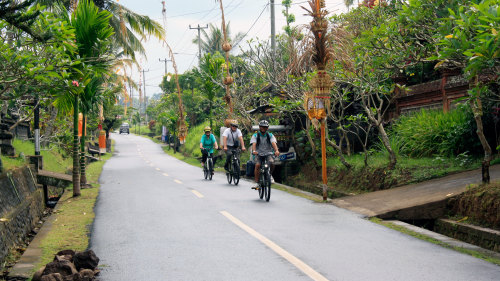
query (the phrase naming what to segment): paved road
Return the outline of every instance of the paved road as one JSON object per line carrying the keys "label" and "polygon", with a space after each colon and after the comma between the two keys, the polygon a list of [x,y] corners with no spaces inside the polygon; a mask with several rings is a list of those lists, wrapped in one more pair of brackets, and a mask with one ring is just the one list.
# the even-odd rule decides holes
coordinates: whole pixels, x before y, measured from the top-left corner
{"label": "paved road", "polygon": [[385,280],[500,280],[500,267],[405,235],[370,222],[351,212],[329,204],[315,203],[274,189],[269,203],[258,199],[257,192],[250,189],[251,183],[243,181],[237,187],[227,184],[225,176],[216,174],[213,181],[202,180],[202,170],[165,155],[158,144],[138,136],[114,134],[117,154],[106,163],[100,181],[102,185],[96,208],[96,218],[92,230],[91,247],[101,259],[103,281],[124,280]]}

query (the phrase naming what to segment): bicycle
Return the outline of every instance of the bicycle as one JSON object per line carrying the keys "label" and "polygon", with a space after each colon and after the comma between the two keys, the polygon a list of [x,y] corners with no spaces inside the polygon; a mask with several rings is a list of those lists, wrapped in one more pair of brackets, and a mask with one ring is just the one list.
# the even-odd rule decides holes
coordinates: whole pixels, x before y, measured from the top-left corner
{"label": "bicycle", "polygon": [[203,166],[204,178],[207,179],[212,180],[214,170],[213,159],[213,154],[208,152],[206,149],[202,149],[202,154],[207,154],[206,160],[205,161],[205,165]]}
{"label": "bicycle", "polygon": [[226,173],[227,179],[229,184],[234,183],[234,185],[238,185],[240,178],[240,161],[238,156],[240,151],[241,150],[237,149],[231,151],[232,154],[230,158],[230,163],[228,169]]}
{"label": "bicycle", "polygon": [[260,169],[259,184],[258,182],[259,187],[258,190],[260,199],[264,199],[268,202],[270,200],[271,188],[271,179],[270,164],[268,163],[267,156],[257,156],[260,157],[261,163]]}

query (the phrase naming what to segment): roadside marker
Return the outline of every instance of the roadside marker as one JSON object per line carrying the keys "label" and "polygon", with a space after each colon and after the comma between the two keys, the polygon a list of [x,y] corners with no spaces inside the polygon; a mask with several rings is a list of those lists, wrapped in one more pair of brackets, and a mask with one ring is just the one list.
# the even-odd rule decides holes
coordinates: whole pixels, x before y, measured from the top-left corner
{"label": "roadside marker", "polygon": [[279,255],[280,255],[307,275],[312,279],[318,281],[327,281],[329,280],[306,264],[270,240],[247,225],[242,222],[238,219],[226,211],[219,212],[232,222],[252,236],[264,244]]}
{"label": "roadside marker", "polygon": [[195,190],[192,190],[192,191],[197,197],[202,198],[204,197],[201,193]]}

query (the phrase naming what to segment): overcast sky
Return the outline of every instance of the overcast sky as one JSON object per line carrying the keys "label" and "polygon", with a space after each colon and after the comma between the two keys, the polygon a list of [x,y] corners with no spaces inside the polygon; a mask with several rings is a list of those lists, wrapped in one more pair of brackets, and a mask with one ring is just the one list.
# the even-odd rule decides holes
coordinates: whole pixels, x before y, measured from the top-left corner
{"label": "overcast sky", "polygon": [[[198,45],[191,42],[198,36],[197,29],[192,29],[188,27],[204,26],[211,24],[221,27],[221,15],[219,2],[214,0],[165,0],[167,21],[167,41],[175,54],[175,60],[180,74],[198,65]],[[253,38],[258,38],[262,40],[269,40],[270,34],[270,0],[222,0],[226,22],[230,22],[231,33],[233,36],[239,32],[247,34],[243,41]],[[148,42],[144,43],[147,59],[143,58],[140,61],[143,69],[150,72],[145,72],[146,89],[147,97],[162,92],[158,86],[161,82],[165,71],[165,63],[158,60],[168,58],[167,49],[156,39],[151,38]],[[147,16],[163,24],[162,7],[162,0],[119,0],[118,2],[134,12]],[[305,0],[292,0],[292,7],[289,12],[295,15],[296,19],[295,25],[309,24],[311,17],[304,16],[305,12],[300,6],[308,7]],[[281,0],[275,0],[276,33],[283,33],[283,26],[287,24],[281,11],[285,9],[281,4]],[[341,13],[347,10],[342,0],[326,0],[326,8],[331,13]],[[132,75],[134,80],[138,83],[139,77],[138,69],[134,69]],[[173,68],[171,62],[167,62],[167,71],[173,73]],[[133,93],[136,98],[137,93]]]}

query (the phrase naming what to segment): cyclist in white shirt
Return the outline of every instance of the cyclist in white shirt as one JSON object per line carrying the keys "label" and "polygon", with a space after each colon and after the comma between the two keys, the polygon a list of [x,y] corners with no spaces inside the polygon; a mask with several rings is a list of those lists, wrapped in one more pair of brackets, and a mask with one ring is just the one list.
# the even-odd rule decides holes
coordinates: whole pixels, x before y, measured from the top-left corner
{"label": "cyclist in white shirt", "polygon": [[226,153],[226,162],[224,167],[227,172],[229,168],[230,159],[232,152],[236,150],[241,146],[241,150],[244,151],[246,150],[244,142],[242,133],[240,129],[238,129],[238,120],[231,120],[230,127],[225,130],[222,135],[223,139],[223,148]]}

